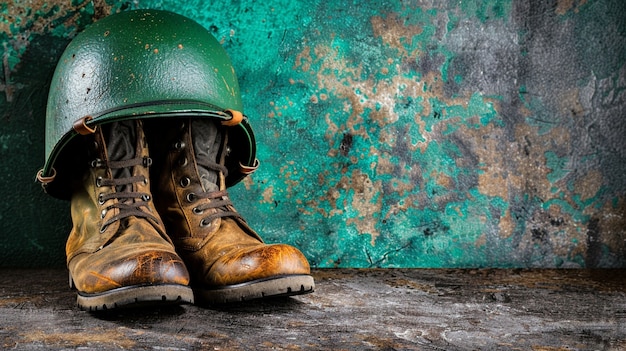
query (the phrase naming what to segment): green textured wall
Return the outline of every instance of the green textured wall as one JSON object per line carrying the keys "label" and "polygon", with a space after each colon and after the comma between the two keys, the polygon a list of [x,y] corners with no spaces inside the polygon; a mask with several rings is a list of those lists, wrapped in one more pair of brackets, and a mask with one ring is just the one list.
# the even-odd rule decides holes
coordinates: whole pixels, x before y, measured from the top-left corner
{"label": "green textured wall", "polygon": [[0,4],[0,35],[2,55],[0,85],[0,266],[64,265],[64,240],[70,226],[68,204],[47,197],[32,179],[43,162],[44,110],[49,78],[64,47],[75,33],[104,15],[132,8],[168,9],[193,18],[213,32],[230,54],[240,78],[245,108],[258,137],[261,169],[230,192],[240,211],[268,242],[288,242],[301,248],[315,267],[622,267],[626,266],[626,4],[623,0],[495,1],[298,1],[288,0],[246,1],[156,0],[114,1],[16,1]]}

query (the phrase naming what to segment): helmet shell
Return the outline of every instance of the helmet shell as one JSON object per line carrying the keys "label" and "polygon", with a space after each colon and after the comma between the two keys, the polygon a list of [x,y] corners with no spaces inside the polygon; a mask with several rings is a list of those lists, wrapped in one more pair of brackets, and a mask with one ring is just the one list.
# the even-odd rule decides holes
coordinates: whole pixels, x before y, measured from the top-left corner
{"label": "helmet shell", "polygon": [[[232,111],[242,114],[242,104],[237,78],[231,62],[222,46],[205,28],[188,18],[170,12],[157,10],[134,10],[115,14],[95,22],[71,41],[60,58],[51,82],[46,114],[46,163],[38,176],[47,192],[56,197],[69,198],[68,177],[73,171],[72,149],[79,134],[75,124],[81,125],[88,130],[96,128],[100,124],[128,119],[174,117],[215,118],[222,119],[225,123],[234,118]],[[229,168],[228,185],[233,185],[247,175],[244,170],[256,167],[256,146],[252,130],[245,116],[241,122],[231,127],[231,153],[227,164]]]}

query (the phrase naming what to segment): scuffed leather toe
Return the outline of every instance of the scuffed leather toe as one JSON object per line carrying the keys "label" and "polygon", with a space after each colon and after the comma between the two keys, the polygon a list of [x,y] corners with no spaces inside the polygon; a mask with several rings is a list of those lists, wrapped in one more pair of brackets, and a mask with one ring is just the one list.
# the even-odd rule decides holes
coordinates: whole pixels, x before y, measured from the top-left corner
{"label": "scuffed leather toe", "polygon": [[[75,258],[77,266],[70,270],[79,275],[73,277],[77,290],[83,293],[92,294],[104,292],[122,287],[152,285],[175,284],[185,286],[189,284],[189,275],[183,261],[176,255],[169,252],[150,251],[124,257],[119,257],[115,260],[109,261],[101,265],[83,266],[79,257]],[[89,257],[92,264],[94,257]]]}
{"label": "scuffed leather toe", "polygon": [[291,275],[306,275],[310,274],[310,268],[308,262],[302,253],[297,249],[291,246],[283,244],[276,244],[272,245],[266,245],[249,248],[243,248],[233,251],[217,260],[206,274],[205,283],[210,286],[224,286],[243,283],[248,281],[280,276]]}

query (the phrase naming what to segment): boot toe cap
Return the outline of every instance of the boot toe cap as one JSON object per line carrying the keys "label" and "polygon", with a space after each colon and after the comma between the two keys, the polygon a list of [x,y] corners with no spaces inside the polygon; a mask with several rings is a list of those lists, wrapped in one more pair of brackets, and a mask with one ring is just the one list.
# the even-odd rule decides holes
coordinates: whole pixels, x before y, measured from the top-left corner
{"label": "boot toe cap", "polygon": [[99,293],[120,288],[133,286],[170,284],[189,285],[189,274],[183,262],[176,254],[168,252],[150,251],[144,253],[108,261],[102,265],[92,264],[90,268],[73,271],[80,272],[80,276],[74,276],[74,281],[78,290],[84,293]]}
{"label": "boot toe cap", "polygon": [[255,280],[288,275],[306,275],[310,274],[310,267],[308,262],[304,255],[296,248],[285,244],[276,244],[272,245],[266,245],[249,249],[244,248],[218,259],[207,273],[205,281],[208,285],[215,286],[223,286],[243,283]]}

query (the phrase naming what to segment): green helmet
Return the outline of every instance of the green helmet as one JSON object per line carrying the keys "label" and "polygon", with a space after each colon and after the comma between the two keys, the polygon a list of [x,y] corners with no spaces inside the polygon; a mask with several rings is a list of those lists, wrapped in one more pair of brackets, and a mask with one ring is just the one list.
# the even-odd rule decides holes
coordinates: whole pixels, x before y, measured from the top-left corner
{"label": "green helmet", "polygon": [[49,194],[61,198],[69,198],[69,179],[76,168],[77,135],[93,133],[98,125],[121,120],[170,117],[215,118],[222,120],[222,124],[230,126],[230,154],[226,165],[229,170],[227,185],[232,186],[257,168],[256,145],[253,133],[247,119],[242,113],[242,104],[236,75],[230,60],[222,46],[205,28],[190,19],[167,11],[137,10],[114,14],[95,23],[74,38],[63,53],[57,66],[51,83],[46,116],[46,163],[36,176]]}

